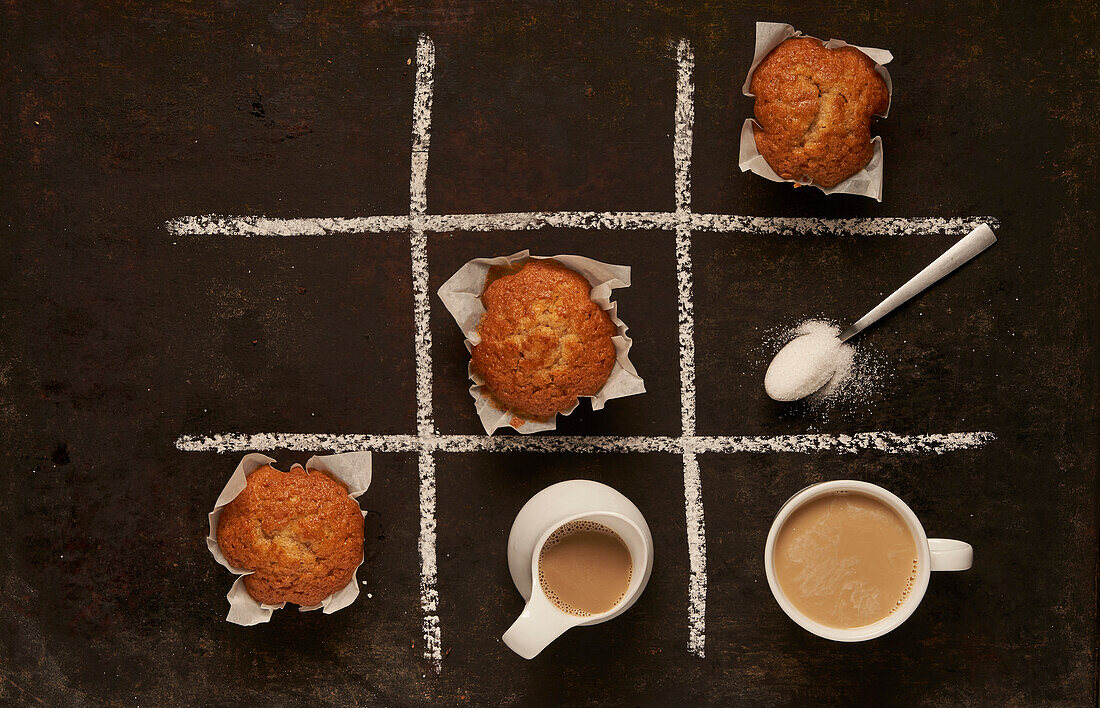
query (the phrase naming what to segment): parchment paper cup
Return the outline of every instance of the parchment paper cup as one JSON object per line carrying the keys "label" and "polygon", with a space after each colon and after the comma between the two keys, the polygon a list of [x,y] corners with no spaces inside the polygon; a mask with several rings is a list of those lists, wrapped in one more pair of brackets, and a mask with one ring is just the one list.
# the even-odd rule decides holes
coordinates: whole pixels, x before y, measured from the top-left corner
{"label": "parchment paper cup", "polygon": [[[843,193],[866,196],[881,202],[884,162],[881,136],[876,136],[872,139],[873,155],[869,163],[858,172],[840,183],[827,188],[808,180],[791,180],[780,177],[771,167],[757,149],[753,128],[760,125],[752,118],[747,118],[743,124],[740,139],[739,166],[742,172],[749,171],[774,182],[785,182],[815,186],[826,194]],[[756,22],[755,54],[742,89],[743,95],[756,98],[749,90],[755,69],[772,50],[786,39],[804,35],[786,23]],[[892,80],[884,65],[892,61],[893,55],[888,50],[851,45],[842,40],[830,39],[824,44],[829,49],[852,46],[863,52],[876,63],[875,70],[885,81],[890,99],[886,110],[880,117],[887,117],[892,99]]]}
{"label": "parchment paper cup", "polygon": [[[630,286],[630,267],[608,264],[577,255],[531,256],[527,249],[508,256],[475,259],[466,263],[439,289],[438,294],[466,337],[465,346],[469,352],[480,342],[477,327],[485,311],[481,298],[490,268],[497,266],[507,267],[530,259],[552,259],[584,276],[592,286],[590,298],[607,312],[618,331],[612,339],[616,352],[616,362],[607,381],[595,396],[590,396],[593,410],[601,410],[608,400],[645,393],[644,381],[637,373],[628,356],[633,341],[626,335],[628,327],[617,316],[617,304],[610,299],[612,290]],[[515,411],[498,409],[483,389],[485,382],[474,370],[471,363],[468,368],[469,376],[474,383],[469,390],[486,433],[491,434],[500,427],[510,427],[524,434],[556,429],[556,415],[546,421],[525,420]],[[560,414],[569,416],[575,407]]]}
{"label": "parchment paper cup", "polygon": [[[239,576],[233,584],[227,596],[231,606],[226,620],[235,624],[247,626],[268,622],[274,610],[281,609],[286,603],[271,605],[260,603],[249,594],[243,583],[243,576],[252,572],[231,566],[222,553],[217,541],[217,525],[223,508],[245,489],[247,476],[264,465],[274,463],[275,459],[259,453],[249,453],[243,457],[220,494],[213,510],[208,516],[209,526],[207,546],[217,562]],[[366,491],[371,481],[371,452],[355,452],[311,457],[306,464],[306,468],[324,471],[345,484],[352,499],[356,499]],[[362,558],[348,584],[325,598],[317,605],[298,608],[303,612],[322,608],[327,615],[349,606],[359,595],[357,572],[362,563]],[[296,464],[290,469],[301,466]],[[362,510],[364,518],[367,512]]]}

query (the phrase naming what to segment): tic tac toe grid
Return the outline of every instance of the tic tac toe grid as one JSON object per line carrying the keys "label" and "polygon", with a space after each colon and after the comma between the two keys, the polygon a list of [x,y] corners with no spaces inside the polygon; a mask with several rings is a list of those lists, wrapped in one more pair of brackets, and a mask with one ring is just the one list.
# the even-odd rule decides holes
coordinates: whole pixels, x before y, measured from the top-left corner
{"label": "tic tac toe grid", "polygon": [[[849,434],[808,434],[781,436],[696,436],[694,315],[691,248],[693,231],[772,235],[813,234],[907,235],[933,232],[963,235],[983,222],[998,225],[993,217],[824,219],[763,217],[694,213],[691,208],[691,168],[694,119],[694,54],[687,39],[676,43],[677,89],[674,120],[675,210],[671,212],[537,212],[485,214],[428,214],[426,189],[434,87],[435,47],[430,37],[421,34],[417,44],[412,139],[409,214],[345,218],[274,219],[260,216],[189,216],[170,220],[165,227],[178,236],[322,236],[330,234],[408,232],[412,272],[416,373],[417,431],[415,435],[276,433],[231,433],[180,436],[175,445],[181,451],[251,452],[264,450],[414,452],[418,455],[420,588],[424,656],[438,673],[442,668],[442,631],[438,615],[439,588],[437,584],[435,452],[585,452],[673,453],[682,456],[687,545],[689,554],[687,650],[698,657],[705,656],[706,618],[706,539],[698,456],[702,453],[856,452],[868,449],[897,454],[937,454],[981,446],[995,437],[987,431],[903,435],[882,431]],[[452,231],[524,231],[552,227],[619,231],[662,230],[675,231],[681,407],[680,436],[442,435],[437,432],[433,410],[429,283],[428,234]]]}

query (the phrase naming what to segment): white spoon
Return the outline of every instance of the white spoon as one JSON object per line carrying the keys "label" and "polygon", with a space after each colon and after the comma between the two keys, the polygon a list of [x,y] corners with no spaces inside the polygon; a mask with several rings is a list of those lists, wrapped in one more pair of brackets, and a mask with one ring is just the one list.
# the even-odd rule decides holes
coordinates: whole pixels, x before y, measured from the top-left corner
{"label": "white spoon", "polygon": [[994,233],[986,224],[982,224],[962,239],[838,336],[817,332],[796,337],[779,351],[769,366],[765,376],[765,390],[770,397],[778,401],[794,401],[810,395],[829,382],[836,372],[842,344],[872,325],[904,303],[946,276],[982,252],[996,241]]}

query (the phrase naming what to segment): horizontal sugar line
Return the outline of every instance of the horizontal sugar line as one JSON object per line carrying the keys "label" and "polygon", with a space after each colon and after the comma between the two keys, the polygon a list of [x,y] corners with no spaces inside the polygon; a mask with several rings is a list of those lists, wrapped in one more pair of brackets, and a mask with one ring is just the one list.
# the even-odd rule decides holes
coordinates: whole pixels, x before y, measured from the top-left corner
{"label": "horizontal sugar line", "polygon": [[806,453],[820,452],[855,453],[865,450],[875,450],[892,454],[915,453],[928,453],[939,454],[961,450],[978,448],[996,439],[994,433],[985,431],[906,435],[885,431],[846,434],[800,434],[776,436],[701,436],[687,439],[684,446],[696,452],[725,453],[762,453],[783,452]]}
{"label": "horizontal sugar line", "polygon": [[204,215],[179,217],[166,222],[166,229],[174,235],[285,236],[307,236],[357,233],[406,231],[409,227],[426,232],[469,231],[517,231],[547,228],[565,228],[619,230],[675,229],[682,219],[678,214],[664,212],[519,212],[487,214],[421,214],[342,218],[276,218],[249,215],[243,216]]}
{"label": "horizontal sugar line", "polygon": [[418,452],[423,446],[421,439],[414,435],[319,434],[293,433],[223,433],[203,436],[185,435],[176,440],[176,448],[185,452],[214,452],[221,453],[281,449],[304,451],[322,450],[336,452],[368,451],[385,452]]}
{"label": "horizontal sugar line", "polygon": [[567,452],[584,453],[607,452],[659,452],[680,454],[684,450],[680,437],[654,436],[510,436],[497,437],[479,436],[439,436],[426,442],[442,452]]}
{"label": "horizontal sugar line", "polygon": [[888,236],[912,236],[928,234],[965,235],[984,223],[995,229],[999,227],[998,219],[988,216],[966,217],[880,217],[838,219],[802,217],[772,217],[708,214],[692,214],[691,219],[692,230],[722,233],[742,233],[756,235],[775,235],[788,236],[811,235]]}
{"label": "horizontal sugar line", "polygon": [[344,218],[275,218],[263,216],[226,216],[211,214],[179,217],[166,222],[166,228],[172,235],[219,235],[252,237],[275,236],[312,236],[360,233],[406,232],[409,227],[409,215],[392,215]]}
{"label": "horizontal sugar line", "polygon": [[495,437],[472,435],[392,435],[273,433],[222,433],[204,436],[184,435],[176,440],[177,449],[187,452],[245,452],[257,450],[285,449],[302,451],[327,450],[338,452],[358,451],[405,452],[424,450],[447,452],[604,452],[665,452],[678,454],[683,450],[680,437],[616,436],[503,436]]}
{"label": "horizontal sugar line", "polygon": [[660,229],[673,230],[681,221],[681,215],[669,212],[528,212],[481,214],[425,215],[425,230],[436,232],[455,231],[511,231],[534,230],[545,228],[572,228],[588,230],[651,230]]}
{"label": "horizontal sugar line", "polygon": [[176,446],[180,451],[228,453],[279,449],[340,452],[359,451],[396,452],[432,451],[461,453],[474,452],[675,453],[806,453],[829,452],[847,454],[870,450],[893,454],[939,454],[981,447],[997,438],[992,432],[983,431],[905,435],[884,430],[850,434],[804,434],[769,436],[554,436],[398,435],[281,433],[226,433],[207,435],[184,435],[177,439]]}
{"label": "horizontal sugar line", "polygon": [[578,212],[560,211],[483,214],[434,214],[389,215],[343,218],[276,218],[252,215],[240,216],[205,215],[179,217],[166,222],[166,229],[173,235],[209,236],[214,235],[254,237],[313,236],[359,233],[381,233],[404,232],[410,228],[433,233],[453,231],[518,231],[548,228],[572,228],[586,230],[674,230],[679,227],[706,232],[788,236],[807,235],[912,236],[928,234],[964,235],[983,223],[999,229],[999,221],[993,217],[882,217],[841,219],[753,216],[675,212]]}

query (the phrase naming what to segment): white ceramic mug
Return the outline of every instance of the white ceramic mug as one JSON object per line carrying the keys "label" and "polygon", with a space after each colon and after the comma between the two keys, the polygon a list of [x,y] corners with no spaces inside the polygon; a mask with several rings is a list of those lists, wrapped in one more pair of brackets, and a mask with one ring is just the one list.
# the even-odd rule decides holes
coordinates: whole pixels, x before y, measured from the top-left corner
{"label": "white ceramic mug", "polygon": [[[902,624],[916,610],[928,587],[931,571],[961,571],[971,568],[973,557],[973,548],[965,542],[950,539],[928,538],[916,515],[900,498],[879,486],[865,482],[850,480],[837,480],[812,485],[798,492],[783,505],[773,522],[766,544],[764,561],[767,578],[773,596],[787,615],[806,630],[826,639],[849,642],[869,640],[884,635]],[[819,623],[799,611],[785,595],[776,578],[774,559],[775,544],[780,529],[794,511],[813,499],[843,491],[861,493],[888,505],[905,521],[915,540],[918,558],[918,573],[909,595],[903,604],[885,617],[869,625],[852,628],[837,628]]]}
{"label": "white ceramic mug", "polygon": [[[572,480],[553,485],[541,491],[524,505],[512,526],[508,544],[509,567],[514,582],[527,603],[522,613],[502,637],[505,644],[525,659],[533,658],[555,639],[572,627],[598,624],[616,617],[633,605],[648,582],[652,571],[653,545],[649,527],[638,508],[624,496],[609,486],[587,480]],[[552,604],[546,597],[538,581],[538,563],[543,546],[552,534],[563,525],[577,520],[588,520],[604,525],[619,535],[629,550],[632,561],[631,580],[623,597],[610,611],[583,617],[567,614]]]}

